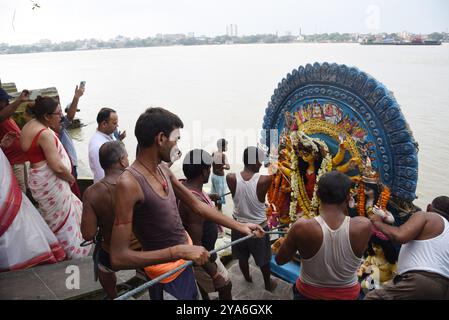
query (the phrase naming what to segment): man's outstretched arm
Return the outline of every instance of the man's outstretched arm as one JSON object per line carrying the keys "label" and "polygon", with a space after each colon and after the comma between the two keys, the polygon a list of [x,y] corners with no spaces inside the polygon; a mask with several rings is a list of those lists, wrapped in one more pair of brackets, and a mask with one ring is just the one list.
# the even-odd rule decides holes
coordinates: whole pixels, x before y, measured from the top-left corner
{"label": "man's outstretched arm", "polygon": [[67,112],[67,117],[69,121],[73,121],[74,118],[77,111],[78,103],[80,98],[84,93],[84,87],[80,87],[76,86],[74,96],[70,106]]}
{"label": "man's outstretched arm", "polygon": [[[192,192],[180,183],[176,177],[170,171],[170,179],[174,189],[177,198],[179,199],[187,206],[191,209],[193,213],[201,215],[204,219],[212,221],[231,229],[233,229],[242,233],[249,235],[256,231],[256,237],[263,237],[264,233],[263,229],[259,225],[248,223],[241,223],[234,220],[222,214],[217,210],[198,200],[192,193]],[[165,170],[169,170],[168,168]]]}
{"label": "man's outstretched arm", "polygon": [[1,122],[13,115],[14,113],[20,105],[21,103],[27,101],[29,98],[30,92],[27,90],[23,90],[20,96],[12,103],[6,106],[2,109],[0,111],[0,122]]}
{"label": "man's outstretched arm", "polygon": [[231,193],[233,198],[235,197],[236,185],[236,174],[230,173],[226,175],[226,179],[227,185]]}
{"label": "man's outstretched arm", "polygon": [[111,247],[111,263],[114,269],[118,270],[127,269],[142,268],[151,265],[169,262],[180,259],[191,260],[200,265],[205,263],[208,259],[209,255],[205,248],[199,246],[185,245],[179,245],[159,250],[149,251],[135,251],[129,248],[131,240],[133,211],[134,205],[141,199],[143,199],[143,193],[135,180],[131,177],[129,173],[125,172],[120,178],[117,184],[115,195],[116,199],[115,220],[112,232]]}
{"label": "man's outstretched arm", "polygon": [[275,260],[278,265],[282,265],[290,261],[293,257],[297,250],[296,241],[297,243],[297,239],[296,233],[299,231],[296,229],[300,228],[296,222],[290,229],[285,239],[280,247],[278,252],[275,258]]}
{"label": "man's outstretched arm", "polygon": [[374,225],[376,227],[390,239],[395,242],[403,244],[415,239],[422,231],[426,223],[426,218],[425,213],[421,212],[416,212],[410,217],[408,221],[399,227],[389,225],[383,222],[382,218],[374,214],[370,216],[370,220]]}

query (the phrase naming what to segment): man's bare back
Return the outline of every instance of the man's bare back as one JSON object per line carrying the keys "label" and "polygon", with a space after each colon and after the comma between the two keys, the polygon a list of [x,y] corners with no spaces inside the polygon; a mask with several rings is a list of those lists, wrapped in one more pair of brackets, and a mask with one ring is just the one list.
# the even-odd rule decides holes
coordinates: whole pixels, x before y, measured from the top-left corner
{"label": "man's bare back", "polygon": [[221,151],[217,151],[212,154],[213,160],[213,166],[212,164],[213,169],[213,173],[218,176],[224,176],[225,174],[225,170],[229,170],[229,165],[225,154]]}
{"label": "man's bare back", "polygon": [[[114,203],[113,199],[115,191],[116,183],[103,179],[99,182],[89,187],[85,192],[83,198],[83,214],[84,218],[83,221],[85,226],[84,230],[88,229],[87,233],[91,235],[92,233],[95,234],[94,226],[98,226],[103,239],[102,244],[103,249],[109,252],[112,229],[115,217],[113,203]],[[97,223],[92,223],[94,219]]]}
{"label": "man's bare back", "polygon": [[[289,261],[292,255],[297,249],[302,259],[309,259],[315,256],[321,248],[323,241],[323,233],[320,224],[314,219],[310,219],[300,218],[291,228],[288,236],[283,245],[284,249],[279,252],[275,260],[279,263],[285,263]],[[371,222],[366,217],[355,217],[350,219],[349,233],[351,246],[354,253],[357,257],[362,257],[367,247],[371,234]],[[334,230],[338,228],[343,222],[344,216],[337,217],[338,221],[334,219],[324,219],[330,228]]]}

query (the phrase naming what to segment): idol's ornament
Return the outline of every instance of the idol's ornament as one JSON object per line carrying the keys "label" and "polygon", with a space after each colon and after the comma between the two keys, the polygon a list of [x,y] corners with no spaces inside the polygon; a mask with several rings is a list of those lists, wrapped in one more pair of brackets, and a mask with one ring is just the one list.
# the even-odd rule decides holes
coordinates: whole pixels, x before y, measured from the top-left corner
{"label": "idol's ornament", "polygon": [[[377,214],[383,217],[386,222],[397,225],[402,224],[415,210],[414,202],[418,173],[417,144],[394,96],[387,88],[372,77],[356,68],[343,65],[324,63],[317,63],[296,69],[280,82],[265,111],[262,143],[270,155],[270,171],[274,174],[268,196],[267,218],[271,227],[295,222],[299,217],[311,218],[319,214],[319,200],[316,193],[318,181],[324,173],[334,170],[343,172],[350,176],[353,182],[352,197],[348,209],[350,216]],[[375,239],[362,271],[382,282],[394,276],[394,258],[381,259],[386,243],[391,246],[391,241],[378,231],[374,229]],[[385,243],[378,244],[378,238]],[[388,262],[388,266],[383,264],[384,260]]]}

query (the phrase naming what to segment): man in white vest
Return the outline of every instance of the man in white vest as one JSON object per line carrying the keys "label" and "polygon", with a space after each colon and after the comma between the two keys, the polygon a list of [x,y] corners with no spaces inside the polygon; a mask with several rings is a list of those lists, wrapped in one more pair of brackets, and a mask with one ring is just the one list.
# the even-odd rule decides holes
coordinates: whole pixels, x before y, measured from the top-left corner
{"label": "man in white vest", "polygon": [[[258,224],[268,232],[266,213],[265,197],[271,183],[271,176],[260,175],[259,171],[262,164],[265,159],[264,153],[256,147],[249,147],[245,149],[243,157],[244,169],[241,173],[229,174],[226,177],[227,184],[232,194],[234,205],[234,219],[240,222]],[[253,238],[232,246],[232,255],[239,260],[239,266],[246,281],[252,282],[252,278],[249,272],[249,265],[248,260],[251,254],[256,264],[260,269],[262,273],[266,290],[273,291],[278,284],[270,277],[271,248],[269,234],[262,238]],[[233,242],[234,241],[243,237],[246,235],[232,229],[231,237]]]}
{"label": "man in white vest", "polygon": [[357,272],[362,262],[362,258],[372,234],[371,230],[372,226],[368,218],[359,216],[350,218],[346,213],[350,197],[351,179],[346,175],[336,170],[325,174],[321,177],[318,183],[317,195],[320,200],[319,215],[312,219],[300,218],[292,225],[276,256],[276,263],[280,265],[287,263],[298,251],[301,259],[301,267],[299,277],[293,286],[294,300],[358,300],[360,293],[360,285],[358,281]]}
{"label": "man in white vest", "polygon": [[376,215],[370,217],[373,224],[382,232],[393,241],[402,244],[398,260],[398,274],[393,281],[382,288],[368,293],[365,300],[398,300],[402,299],[413,300],[422,300],[426,299],[437,300],[449,300],[449,197],[441,196],[433,200],[427,208],[427,212],[417,212],[412,215],[407,222],[399,227],[392,226],[385,223],[382,218]]}

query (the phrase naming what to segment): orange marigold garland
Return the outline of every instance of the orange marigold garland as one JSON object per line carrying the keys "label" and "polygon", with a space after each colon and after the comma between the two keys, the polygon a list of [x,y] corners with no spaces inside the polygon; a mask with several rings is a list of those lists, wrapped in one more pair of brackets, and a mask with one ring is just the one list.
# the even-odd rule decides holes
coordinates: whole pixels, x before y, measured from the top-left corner
{"label": "orange marigold garland", "polygon": [[387,186],[383,186],[383,189],[377,203],[377,207],[378,207],[383,210],[385,210],[391,196],[391,192],[389,188]]}
{"label": "orange marigold garland", "polygon": [[365,210],[366,195],[365,194],[365,186],[363,182],[359,182],[358,187],[358,199],[357,208],[359,216],[364,216],[366,215]]}

